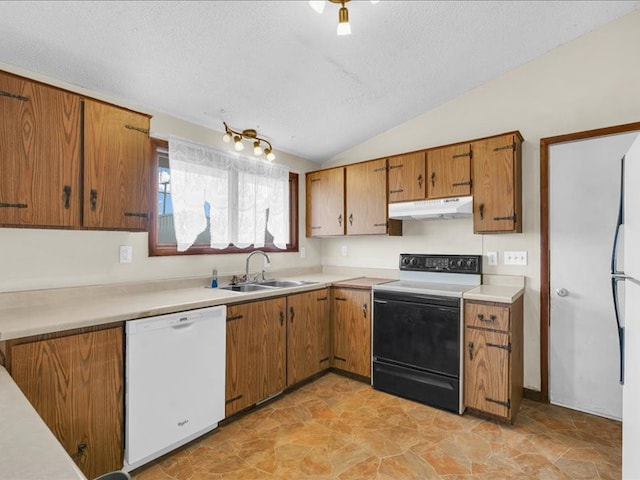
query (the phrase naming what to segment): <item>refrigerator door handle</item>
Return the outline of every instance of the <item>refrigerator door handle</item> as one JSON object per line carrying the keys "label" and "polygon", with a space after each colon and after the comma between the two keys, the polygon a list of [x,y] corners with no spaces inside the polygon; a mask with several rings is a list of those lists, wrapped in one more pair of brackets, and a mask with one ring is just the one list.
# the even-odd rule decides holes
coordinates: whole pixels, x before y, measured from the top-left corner
{"label": "refrigerator door handle", "polygon": [[615,275],[620,274],[624,274],[624,272],[617,269],[617,263],[618,243],[619,241],[621,228],[624,222],[624,169],[625,157],[623,156],[621,160],[621,170],[620,193],[618,215],[614,237],[611,259],[611,273]]}
{"label": "refrigerator door handle", "polygon": [[624,385],[624,344],[624,325],[621,324],[621,319],[618,292],[618,283],[627,279],[623,276],[614,275],[611,279],[613,297],[613,301],[618,334],[619,343],[620,365],[620,377],[619,381],[621,385]]}

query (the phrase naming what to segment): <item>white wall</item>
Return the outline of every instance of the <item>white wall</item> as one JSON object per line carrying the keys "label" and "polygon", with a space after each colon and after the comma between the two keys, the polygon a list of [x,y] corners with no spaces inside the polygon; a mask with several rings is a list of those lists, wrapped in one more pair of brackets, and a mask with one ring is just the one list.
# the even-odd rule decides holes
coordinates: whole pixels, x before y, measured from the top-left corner
{"label": "white wall", "polygon": [[[493,250],[500,251],[500,264],[504,250],[527,250],[529,263],[526,267],[483,267],[486,273],[526,275],[524,378],[525,387],[540,390],[539,318],[540,314],[540,236],[539,199],[540,139],[562,134],[640,121],[640,12],[635,12],[579,39],[560,47],[533,61],[410,121],[378,136],[326,162],[323,167],[353,162],[517,130],[521,132],[525,140],[523,147],[523,233],[504,235],[474,235],[471,220],[463,219],[426,222],[404,222],[404,236],[400,238],[346,238],[325,240],[322,245],[322,263],[326,265],[365,265],[373,267],[396,267],[400,252],[485,254]],[[348,257],[340,257],[341,245],[348,246]]]}
{"label": "white wall", "polygon": [[[165,257],[148,257],[148,233],[52,230],[48,229],[22,229],[0,228],[0,292],[139,281],[202,276],[209,275],[213,267],[217,268],[219,276],[244,272],[246,254],[200,255]],[[175,135],[222,149],[229,147],[221,141],[222,133],[195,125],[139,105],[127,104],[116,99],[9,65],[0,63],[0,69],[153,115],[151,122],[151,136],[167,140],[169,135]],[[320,264],[320,240],[305,239],[305,189],[304,172],[317,169],[319,164],[276,150],[276,162],[288,165],[292,172],[299,173],[299,243],[306,248],[306,257],[302,260],[297,253],[275,253],[271,255],[273,270],[297,267],[316,266]],[[119,264],[119,245],[131,245],[133,249],[133,262],[129,264]]]}

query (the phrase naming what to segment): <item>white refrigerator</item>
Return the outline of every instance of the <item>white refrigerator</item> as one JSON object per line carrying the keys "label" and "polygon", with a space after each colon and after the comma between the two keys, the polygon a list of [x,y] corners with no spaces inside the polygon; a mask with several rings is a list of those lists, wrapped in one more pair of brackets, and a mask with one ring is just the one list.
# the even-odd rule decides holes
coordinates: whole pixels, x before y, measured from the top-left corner
{"label": "white refrigerator", "polygon": [[[622,462],[623,479],[640,479],[640,320],[640,134],[635,140],[622,161],[621,203],[612,259],[612,281],[614,300],[620,340],[621,364],[621,382],[623,382],[623,449]],[[620,253],[624,254],[622,258],[618,258]]]}

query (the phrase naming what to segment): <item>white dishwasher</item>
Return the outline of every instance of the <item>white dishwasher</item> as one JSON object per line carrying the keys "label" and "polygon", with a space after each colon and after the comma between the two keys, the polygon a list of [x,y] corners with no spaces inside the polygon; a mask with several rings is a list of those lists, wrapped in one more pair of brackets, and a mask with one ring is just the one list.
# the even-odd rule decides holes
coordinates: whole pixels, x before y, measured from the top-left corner
{"label": "white dishwasher", "polygon": [[218,306],[126,322],[126,334],[125,437],[125,451],[124,470],[130,471],[214,429],[225,415],[226,306]]}

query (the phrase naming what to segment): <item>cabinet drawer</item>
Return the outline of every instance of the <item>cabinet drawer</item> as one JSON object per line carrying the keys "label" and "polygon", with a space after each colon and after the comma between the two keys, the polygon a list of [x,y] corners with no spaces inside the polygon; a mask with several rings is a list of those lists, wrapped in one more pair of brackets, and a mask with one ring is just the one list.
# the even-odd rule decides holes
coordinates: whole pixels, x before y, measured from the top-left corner
{"label": "cabinet drawer", "polygon": [[465,303],[465,325],[469,327],[475,327],[503,331],[509,331],[510,325],[510,310],[508,306],[500,306],[498,305],[470,302]]}

